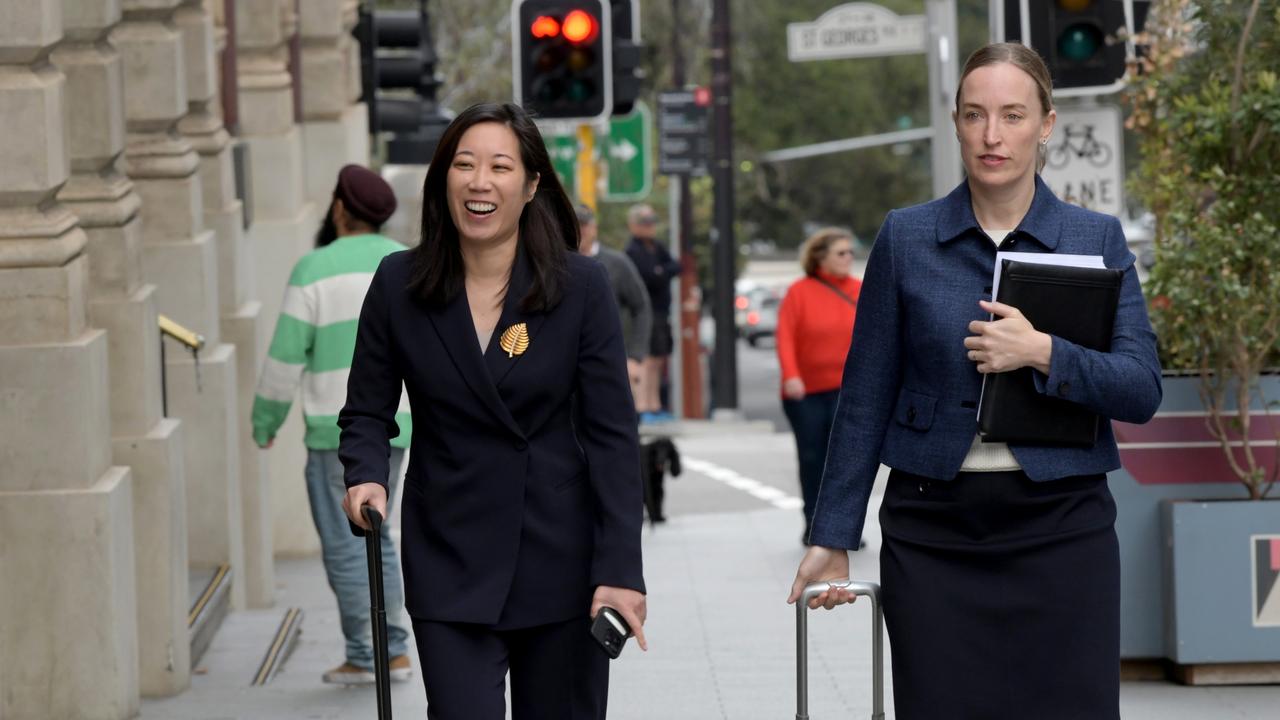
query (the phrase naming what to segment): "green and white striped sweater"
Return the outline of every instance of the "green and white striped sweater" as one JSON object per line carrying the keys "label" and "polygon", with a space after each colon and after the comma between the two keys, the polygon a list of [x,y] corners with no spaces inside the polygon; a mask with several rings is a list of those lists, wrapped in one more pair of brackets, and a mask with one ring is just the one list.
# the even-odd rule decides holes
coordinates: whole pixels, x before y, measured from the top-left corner
{"label": "green and white striped sweater", "polygon": [[[306,430],[305,445],[314,450],[336,450],[339,445],[338,413],[345,403],[348,378],[355,345],[360,310],[377,266],[386,255],[406,248],[379,234],[343,237],[302,257],[293,269],[251,411],[254,440],[264,446],[284,423],[300,382]],[[396,417],[401,433],[390,442],[393,447],[408,448],[411,424],[407,397],[403,391]]]}

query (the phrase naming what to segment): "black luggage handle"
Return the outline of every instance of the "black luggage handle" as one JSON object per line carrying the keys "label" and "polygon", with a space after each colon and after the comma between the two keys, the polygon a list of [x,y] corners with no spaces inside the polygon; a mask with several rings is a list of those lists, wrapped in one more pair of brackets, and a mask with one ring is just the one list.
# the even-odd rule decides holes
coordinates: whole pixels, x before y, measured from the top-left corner
{"label": "black luggage handle", "polygon": [[387,627],[383,588],[381,537],[382,515],[370,505],[363,505],[360,510],[369,528],[365,533],[369,572],[370,600],[378,715],[379,720],[391,720],[390,686]]}
{"label": "black luggage handle", "polygon": [[870,600],[872,613],[872,720],[884,720],[883,635],[883,617],[880,587],[875,583],[846,580],[828,582],[821,582],[808,585],[796,603],[797,613],[797,705],[796,720],[809,720],[808,707],[808,642],[807,623],[810,600],[829,590],[836,589],[846,590],[857,596],[865,596]]}

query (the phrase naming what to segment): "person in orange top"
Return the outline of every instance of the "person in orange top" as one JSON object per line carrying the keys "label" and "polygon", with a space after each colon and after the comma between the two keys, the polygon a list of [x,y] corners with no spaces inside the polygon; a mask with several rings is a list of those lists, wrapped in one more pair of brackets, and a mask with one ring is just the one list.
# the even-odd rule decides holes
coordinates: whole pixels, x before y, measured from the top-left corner
{"label": "person in orange top", "polygon": [[851,275],[853,260],[853,239],[846,230],[827,228],[816,232],[805,241],[799,253],[805,276],[789,286],[780,308],[776,336],[776,346],[781,369],[783,408],[796,439],[805,523],[803,540],[806,544],[827,453],[828,441],[834,419],[844,364],[850,346],[861,282]]}

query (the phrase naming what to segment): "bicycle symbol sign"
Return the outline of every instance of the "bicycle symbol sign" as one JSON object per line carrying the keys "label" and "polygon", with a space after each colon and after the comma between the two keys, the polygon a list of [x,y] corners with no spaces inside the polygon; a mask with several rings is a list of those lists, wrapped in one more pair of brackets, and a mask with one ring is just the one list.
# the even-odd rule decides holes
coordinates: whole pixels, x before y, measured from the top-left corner
{"label": "bicycle symbol sign", "polygon": [[1113,153],[1111,147],[1098,141],[1094,135],[1095,126],[1086,124],[1079,126],[1064,124],[1062,128],[1060,143],[1049,145],[1047,155],[1047,166],[1056,169],[1063,168],[1074,159],[1084,160],[1099,168],[1105,167],[1110,161]]}
{"label": "bicycle symbol sign", "polygon": [[1059,108],[1056,125],[1046,148],[1046,162],[1041,176],[1060,199],[1097,211],[1118,216],[1124,211],[1122,121],[1120,109],[1111,105],[1083,109]]}

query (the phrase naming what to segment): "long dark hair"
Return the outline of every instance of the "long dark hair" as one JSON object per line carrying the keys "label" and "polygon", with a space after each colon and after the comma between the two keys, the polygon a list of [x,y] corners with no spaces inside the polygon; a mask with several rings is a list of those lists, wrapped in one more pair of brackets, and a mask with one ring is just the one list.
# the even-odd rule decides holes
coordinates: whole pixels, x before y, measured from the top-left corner
{"label": "long dark hair", "polygon": [[577,248],[579,232],[573,207],[555,172],[539,130],[527,113],[515,104],[482,103],[470,107],[458,115],[443,133],[429,167],[423,188],[421,242],[414,250],[409,285],[411,292],[427,305],[440,306],[452,300],[464,287],[464,269],[457,230],[448,208],[447,175],[462,135],[475,124],[495,121],[511,129],[516,136],[527,178],[539,177],[537,193],[523,208],[518,227],[520,248],[517,259],[523,254],[531,269],[531,285],[521,304],[526,312],[546,311],[558,304],[567,273],[567,253]]}
{"label": "long dark hair", "polygon": [[321,225],[315,236],[315,247],[319,248],[327,246],[338,238],[336,223],[334,219],[334,204],[332,200],[326,212]]}

